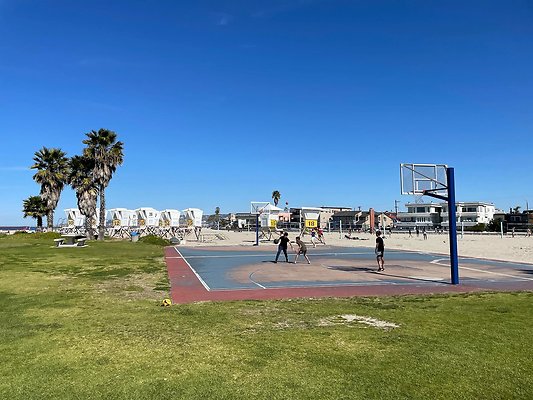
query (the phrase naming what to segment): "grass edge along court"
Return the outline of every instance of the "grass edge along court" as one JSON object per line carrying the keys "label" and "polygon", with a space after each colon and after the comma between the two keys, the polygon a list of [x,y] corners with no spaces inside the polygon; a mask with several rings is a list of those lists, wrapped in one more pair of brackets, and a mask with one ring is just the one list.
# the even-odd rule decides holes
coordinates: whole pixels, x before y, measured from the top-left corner
{"label": "grass edge along court", "polygon": [[527,292],[276,300],[277,301],[207,302],[160,307],[161,300],[169,295],[162,247],[145,243],[106,241],[78,249],[53,249],[49,238],[26,235],[0,237],[0,397],[7,399],[250,399],[329,399],[408,398],[412,399],[533,398],[533,353],[529,336],[533,329],[533,292]]}

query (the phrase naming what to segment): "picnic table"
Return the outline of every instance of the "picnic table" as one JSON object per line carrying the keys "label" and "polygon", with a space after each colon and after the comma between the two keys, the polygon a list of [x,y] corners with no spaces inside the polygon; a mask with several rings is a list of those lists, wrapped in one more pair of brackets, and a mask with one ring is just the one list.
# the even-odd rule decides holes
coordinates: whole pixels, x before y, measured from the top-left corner
{"label": "picnic table", "polygon": [[56,247],[85,247],[87,243],[85,243],[87,239],[88,238],[82,235],[75,235],[65,234],[67,235],[62,235],[61,238],[55,239],[54,240]]}

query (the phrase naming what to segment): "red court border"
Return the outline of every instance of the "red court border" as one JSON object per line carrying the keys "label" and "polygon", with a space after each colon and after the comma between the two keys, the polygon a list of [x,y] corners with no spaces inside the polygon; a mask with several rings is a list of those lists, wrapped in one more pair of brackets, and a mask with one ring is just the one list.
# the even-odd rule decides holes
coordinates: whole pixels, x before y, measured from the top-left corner
{"label": "red court border", "polygon": [[372,296],[402,295],[411,294],[463,293],[480,291],[507,290],[533,290],[532,284],[526,282],[506,283],[501,283],[490,288],[461,284],[457,285],[445,284],[441,286],[417,285],[360,285],[348,286],[280,288],[252,289],[224,290],[207,290],[200,281],[189,265],[180,255],[174,247],[166,247],[165,252],[165,259],[171,288],[170,293],[172,302],[181,304],[204,301],[258,300],[275,299],[298,298]]}

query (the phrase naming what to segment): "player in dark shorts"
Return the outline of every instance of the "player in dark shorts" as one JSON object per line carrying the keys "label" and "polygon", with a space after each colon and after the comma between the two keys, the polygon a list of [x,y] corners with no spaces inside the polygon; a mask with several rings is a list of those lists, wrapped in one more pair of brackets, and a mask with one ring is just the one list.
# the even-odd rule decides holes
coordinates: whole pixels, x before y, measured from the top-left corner
{"label": "player in dark shorts", "polygon": [[381,233],[378,229],[378,231],[376,231],[376,243],[375,252],[377,260],[378,268],[378,272],[383,271],[384,271],[384,242],[382,236],[381,238]]}
{"label": "player in dark shorts", "polygon": [[280,237],[279,242],[278,249],[275,260],[274,262],[277,263],[281,252],[283,251],[284,254],[286,259],[286,262],[289,262],[288,257],[287,251],[288,245],[290,245],[292,250],[292,248],[293,248],[289,238],[288,237],[288,233],[286,232]]}
{"label": "player in dark shorts", "polygon": [[296,237],[296,243],[299,247],[299,249],[295,257],[294,263],[296,264],[299,256],[301,254],[304,256],[308,263],[309,264],[311,264],[309,259],[307,255],[307,248],[305,244],[302,242],[300,237]]}

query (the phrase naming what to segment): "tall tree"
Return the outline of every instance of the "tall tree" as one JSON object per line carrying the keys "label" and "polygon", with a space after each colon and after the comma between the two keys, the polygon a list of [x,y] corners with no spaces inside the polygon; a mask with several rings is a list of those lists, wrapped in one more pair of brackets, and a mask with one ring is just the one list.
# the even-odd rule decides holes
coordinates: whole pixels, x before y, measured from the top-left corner
{"label": "tall tree", "polygon": [[69,169],[68,182],[76,192],[78,208],[85,217],[85,226],[89,239],[94,239],[94,235],[92,225],[96,213],[98,190],[93,178],[94,164],[94,160],[84,156],[73,156],[69,162]]}
{"label": "tall tree", "polygon": [[217,206],[215,209],[215,218],[217,222],[217,230],[219,230],[220,226],[220,207]]}
{"label": "tall tree", "polygon": [[23,201],[23,208],[24,218],[31,217],[37,220],[37,226],[38,230],[41,230],[43,226],[43,217],[47,214],[46,206],[45,202],[41,198],[40,196],[31,196]]}
{"label": "tall tree", "polygon": [[84,150],[84,156],[94,161],[93,178],[99,193],[100,201],[99,231],[98,236],[98,240],[104,240],[105,224],[105,190],[109,183],[117,167],[123,163],[123,143],[116,140],[117,136],[115,132],[105,129],[100,129],[97,131],[92,131],[86,134],[87,139],[82,142],[87,146]]}
{"label": "tall tree", "polygon": [[272,192],[272,198],[274,202],[274,204],[276,207],[281,197],[281,195],[279,191],[276,190]]}
{"label": "tall tree", "polygon": [[49,230],[53,229],[53,224],[54,212],[67,179],[68,171],[68,159],[65,152],[57,148],[48,148],[44,147],[36,152],[33,159],[35,164],[30,167],[37,170],[33,178],[37,183],[41,185],[40,197],[45,202],[47,214],[47,226]]}

